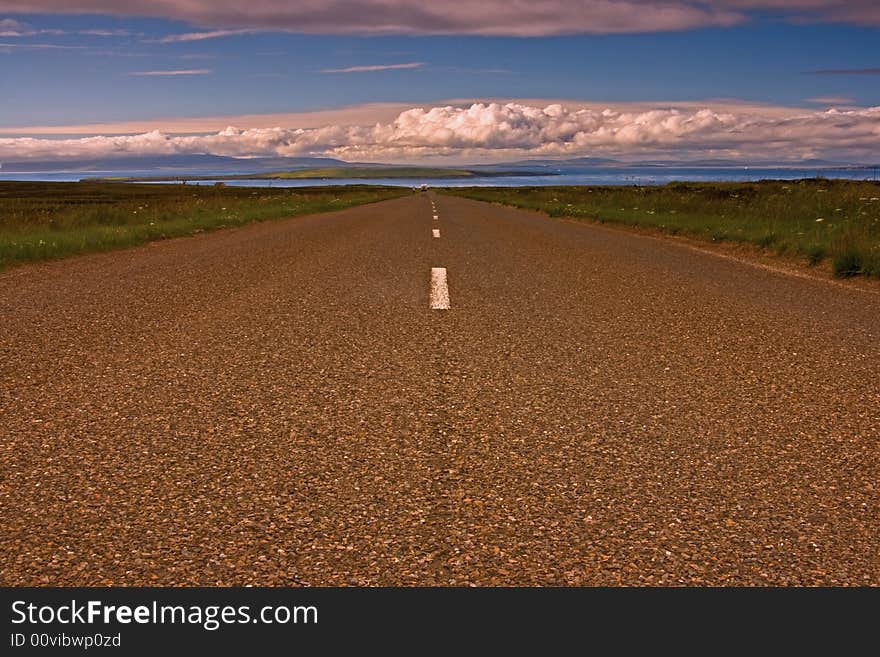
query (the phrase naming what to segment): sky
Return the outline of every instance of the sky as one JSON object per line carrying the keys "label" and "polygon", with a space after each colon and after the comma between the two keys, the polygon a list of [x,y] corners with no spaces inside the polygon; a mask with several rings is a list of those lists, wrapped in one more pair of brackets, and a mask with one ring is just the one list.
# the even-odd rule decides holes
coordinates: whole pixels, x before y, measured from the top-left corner
{"label": "sky", "polygon": [[675,158],[685,160],[725,157],[750,160],[821,158],[852,162],[880,162],[880,1],[864,0],[438,0],[431,3],[389,0],[77,0],[0,0],[0,161],[201,153],[238,156],[325,155],[354,161],[483,162],[539,157]]}

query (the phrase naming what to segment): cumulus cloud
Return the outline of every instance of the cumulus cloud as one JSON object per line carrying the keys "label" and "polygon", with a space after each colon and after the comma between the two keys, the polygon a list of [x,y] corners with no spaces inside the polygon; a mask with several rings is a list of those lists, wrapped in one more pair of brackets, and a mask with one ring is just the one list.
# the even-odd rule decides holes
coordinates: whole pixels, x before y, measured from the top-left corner
{"label": "cumulus cloud", "polygon": [[552,156],[608,155],[628,158],[672,154],[681,158],[723,155],[759,159],[771,158],[834,157],[856,160],[873,157],[880,148],[880,107],[811,111],[785,116],[700,109],[656,109],[636,112],[590,109],[570,110],[558,103],[541,107],[511,103],[476,103],[468,107],[451,106],[407,109],[390,122],[371,125],[332,125],[315,128],[227,128],[211,135],[171,135],[156,131],[130,136],[99,136],[76,139],[0,138],[0,159],[8,160],[107,157],[146,154],[206,153],[239,157],[268,156],[329,155],[355,161],[497,160],[519,155]]}
{"label": "cumulus cloud", "polygon": [[848,22],[867,25],[880,25],[880,5],[874,0],[533,0],[529,2],[511,2],[507,0],[439,0],[421,3],[403,0],[253,0],[243,3],[238,0],[0,0],[0,11],[15,13],[89,13],[170,18],[201,26],[221,29],[198,38],[213,38],[244,29],[285,30],[310,33],[413,34],[466,34],[520,36],[539,36],[560,34],[650,32],[733,25],[748,20],[754,12],[771,11],[788,20]]}

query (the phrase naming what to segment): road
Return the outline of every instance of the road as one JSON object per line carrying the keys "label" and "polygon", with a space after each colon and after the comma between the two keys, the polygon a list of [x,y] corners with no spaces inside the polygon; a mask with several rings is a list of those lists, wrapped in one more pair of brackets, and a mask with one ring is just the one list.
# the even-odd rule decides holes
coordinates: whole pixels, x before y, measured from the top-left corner
{"label": "road", "polygon": [[333,213],[269,223],[0,272],[0,507],[3,531],[0,583],[7,585],[670,585],[880,585],[880,294],[768,271],[657,239],[442,195],[415,195]]}

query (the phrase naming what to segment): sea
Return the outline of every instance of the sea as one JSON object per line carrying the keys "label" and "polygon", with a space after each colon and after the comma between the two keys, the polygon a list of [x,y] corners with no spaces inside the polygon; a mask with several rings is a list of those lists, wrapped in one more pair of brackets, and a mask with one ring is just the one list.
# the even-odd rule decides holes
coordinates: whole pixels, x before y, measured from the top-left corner
{"label": "sea", "polygon": [[229,186],[258,187],[301,187],[366,184],[413,187],[424,185],[439,187],[491,186],[502,187],[590,185],[661,185],[677,181],[700,182],[743,182],[763,180],[794,180],[808,178],[818,178],[860,180],[880,180],[880,171],[876,168],[823,168],[681,167],[633,166],[629,167],[601,167],[567,168],[553,174],[533,173],[526,175],[481,175],[465,178],[390,178],[348,179],[344,178],[269,180],[222,180],[223,176],[254,173],[252,170],[224,171],[200,169],[170,169],[94,171],[16,172],[0,172],[0,181],[44,181],[67,182],[99,177],[195,177],[206,178],[201,180],[188,180],[187,184],[212,185],[220,181]]}

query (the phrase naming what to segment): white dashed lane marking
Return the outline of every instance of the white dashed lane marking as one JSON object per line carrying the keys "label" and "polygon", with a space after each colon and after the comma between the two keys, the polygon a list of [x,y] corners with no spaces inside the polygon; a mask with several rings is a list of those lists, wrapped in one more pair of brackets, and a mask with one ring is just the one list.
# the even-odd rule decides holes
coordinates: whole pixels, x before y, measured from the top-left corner
{"label": "white dashed lane marking", "polygon": [[450,307],[450,303],[446,268],[438,268],[434,267],[431,272],[430,308],[434,310],[448,310]]}
{"label": "white dashed lane marking", "polygon": [[440,236],[440,230],[438,229],[432,229],[432,236],[435,238],[439,238]]}

